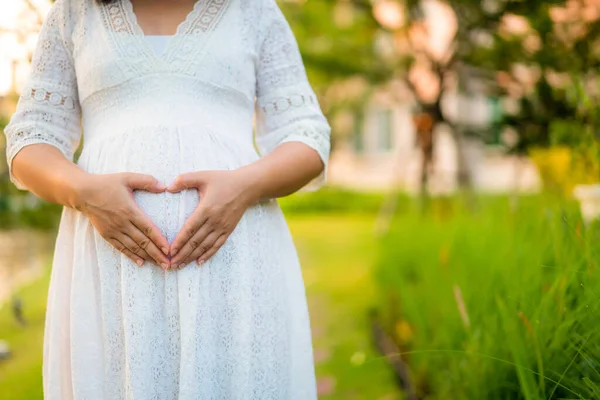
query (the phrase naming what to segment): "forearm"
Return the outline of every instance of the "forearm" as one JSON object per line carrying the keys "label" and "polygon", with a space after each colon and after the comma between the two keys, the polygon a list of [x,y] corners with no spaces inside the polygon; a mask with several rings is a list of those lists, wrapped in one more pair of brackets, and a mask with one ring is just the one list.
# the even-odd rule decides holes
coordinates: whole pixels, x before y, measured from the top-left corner
{"label": "forearm", "polygon": [[313,149],[301,142],[286,142],[276,147],[273,151],[253,163],[239,169],[240,173],[244,175],[248,193],[250,198],[257,201],[286,196],[297,191],[308,183],[323,171],[324,165],[318,153]]}
{"label": "forearm", "polygon": [[33,193],[44,200],[74,208],[78,208],[79,189],[86,180],[89,175],[75,164],[69,160],[54,146],[45,144],[36,144],[27,146],[20,150],[12,161],[12,170],[15,177],[21,182]]}

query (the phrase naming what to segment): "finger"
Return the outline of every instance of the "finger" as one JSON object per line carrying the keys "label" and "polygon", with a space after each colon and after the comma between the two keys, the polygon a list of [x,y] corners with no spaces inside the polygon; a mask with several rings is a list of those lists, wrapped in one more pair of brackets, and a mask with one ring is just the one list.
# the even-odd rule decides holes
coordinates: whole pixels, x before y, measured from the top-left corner
{"label": "finger", "polygon": [[211,224],[205,223],[200,228],[183,246],[179,252],[172,259],[172,263],[175,267],[179,267],[180,263],[189,263],[195,259],[192,255],[197,249],[203,246],[205,252],[210,247],[206,242],[205,244],[206,239],[214,230]]}
{"label": "finger", "polygon": [[142,258],[143,260],[152,262],[153,258],[138,244],[129,236],[125,234],[121,234],[114,238],[124,245],[130,252],[138,257]]}
{"label": "finger", "polygon": [[147,252],[150,256],[152,261],[155,261],[157,265],[160,265],[163,269],[167,269],[169,266],[169,261],[167,257],[144,232],[143,232],[132,222],[131,229],[127,233],[139,247]]}
{"label": "finger", "polygon": [[112,239],[108,239],[108,241],[113,247],[126,256],[139,266],[141,266],[144,264],[144,260],[138,256],[134,254],[123,244],[118,240],[113,238]]}
{"label": "finger", "polygon": [[209,259],[223,246],[227,239],[228,235],[224,234],[220,235],[222,236],[219,236],[211,248],[203,254],[202,254],[196,258],[198,265],[201,266]]}
{"label": "finger", "polygon": [[177,256],[182,249],[190,240],[208,221],[207,210],[201,207],[197,207],[192,214],[184,224],[184,225],[172,243],[170,252],[172,259],[183,261],[183,258]]}
{"label": "finger", "polygon": [[217,239],[221,234],[219,231],[214,231],[209,233],[199,245],[195,247],[189,255],[185,259],[184,263],[189,263],[197,260],[200,255],[206,253],[213,246]]}
{"label": "finger", "polygon": [[124,178],[125,184],[131,189],[136,190],[134,189],[149,191],[149,192],[158,193],[163,192],[166,188],[166,186],[159,182],[156,178],[151,175],[134,173],[125,173]]}
{"label": "finger", "polygon": [[167,191],[172,192],[178,192],[185,189],[198,187],[198,186],[202,179],[202,172],[195,172],[193,173],[183,173],[176,177],[172,184],[167,187]]}
{"label": "finger", "polygon": [[154,245],[162,251],[164,257],[160,259],[168,261],[167,255],[169,254],[169,245],[168,241],[165,237],[160,230],[144,212],[136,206],[136,210],[133,216],[132,221],[133,225],[139,230],[147,237],[149,238]]}

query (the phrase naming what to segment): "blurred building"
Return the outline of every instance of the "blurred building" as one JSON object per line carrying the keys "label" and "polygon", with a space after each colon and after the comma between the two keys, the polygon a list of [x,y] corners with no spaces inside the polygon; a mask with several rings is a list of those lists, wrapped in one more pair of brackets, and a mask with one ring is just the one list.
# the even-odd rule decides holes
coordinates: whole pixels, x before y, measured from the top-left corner
{"label": "blurred building", "polygon": [[[409,95],[382,89],[373,94],[361,113],[353,117],[352,133],[338,140],[332,152],[328,177],[330,184],[360,189],[387,190],[393,188],[400,188],[408,192],[418,192],[420,187],[422,153],[418,145],[413,117],[414,107]],[[467,137],[462,144],[474,188],[482,192],[528,192],[537,191],[541,184],[536,168],[529,159],[506,154],[501,132],[490,134],[486,139]],[[453,91],[444,96],[443,107],[448,118],[472,129],[489,129],[490,124],[500,115],[501,106],[498,100],[484,94],[463,94]],[[457,189],[457,149],[455,140],[447,128],[441,126],[436,128],[433,161],[433,172],[430,177],[429,188],[432,193],[451,193]]]}

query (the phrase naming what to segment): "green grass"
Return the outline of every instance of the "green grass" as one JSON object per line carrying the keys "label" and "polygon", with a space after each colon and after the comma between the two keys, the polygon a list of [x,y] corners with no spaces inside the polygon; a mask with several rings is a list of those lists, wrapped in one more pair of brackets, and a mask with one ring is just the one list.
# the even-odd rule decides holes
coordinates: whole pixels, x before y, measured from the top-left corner
{"label": "green grass", "polygon": [[475,212],[467,212],[455,201],[435,201],[429,213],[423,214],[412,212],[397,215],[392,230],[382,242],[378,272],[380,307],[384,313],[387,327],[394,335],[411,367],[421,393],[431,399],[584,399],[599,398],[600,374],[600,245],[599,226],[583,227],[573,203],[559,204],[543,197],[521,198],[518,210],[512,211],[506,198],[484,198]]}
{"label": "green grass", "polygon": [[6,340],[11,346],[12,356],[10,360],[0,361],[0,399],[12,400],[21,399],[42,399],[42,382],[41,371],[42,365],[43,333],[45,318],[45,309],[47,292],[49,281],[49,272],[46,275],[32,284],[22,288],[19,292],[23,300],[28,326],[24,327],[19,326],[12,316],[10,307],[6,306],[0,309],[0,339]]}
{"label": "green grass", "polygon": [[[373,215],[343,215],[304,214],[288,216],[288,221],[301,258],[311,313],[311,321],[314,333],[314,346],[317,351],[329,353],[325,360],[316,366],[319,379],[335,379],[335,386],[332,394],[320,398],[325,399],[379,399],[392,400],[400,398],[395,388],[392,375],[384,360],[378,357],[370,343],[367,310],[376,300],[371,273],[377,243],[371,234]],[[41,363],[44,317],[48,280],[47,276],[21,291],[30,325],[21,329],[12,319],[8,307],[0,309],[0,338],[8,340],[13,348],[14,354],[12,360],[0,362],[0,399],[15,400],[33,400],[42,398],[41,385]]]}
{"label": "green grass", "polygon": [[313,344],[315,351],[326,350],[332,355],[327,361],[317,366],[317,374],[319,378],[332,377],[337,381],[333,395],[319,397],[323,399],[374,399],[400,399],[391,371],[383,358],[375,352],[370,341],[368,314],[368,309],[376,304],[375,288],[372,276],[372,267],[376,254],[377,242],[372,234],[374,215],[321,215],[288,216],[289,223],[303,266],[303,273],[308,296],[314,337]]}
{"label": "green grass", "polygon": [[278,201],[285,213],[289,215],[323,213],[334,213],[338,214],[349,213],[374,213],[378,211],[385,197],[384,193],[378,192],[366,192],[330,186],[326,186],[314,192],[297,192],[292,195],[280,198]]}

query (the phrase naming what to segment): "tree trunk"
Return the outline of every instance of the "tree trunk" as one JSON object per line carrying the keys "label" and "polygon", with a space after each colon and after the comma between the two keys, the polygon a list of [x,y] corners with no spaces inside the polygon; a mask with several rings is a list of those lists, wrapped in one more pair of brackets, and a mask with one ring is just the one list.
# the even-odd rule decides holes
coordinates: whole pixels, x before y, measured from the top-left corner
{"label": "tree trunk", "polygon": [[454,138],[456,145],[457,182],[458,190],[465,202],[466,208],[472,211],[475,210],[476,206],[475,196],[471,171],[465,150],[465,139],[463,134],[457,127],[448,124],[451,130],[452,137]]}
{"label": "tree trunk", "polygon": [[459,189],[464,190],[472,190],[472,178],[470,169],[468,163],[467,158],[464,147],[465,143],[464,135],[457,129],[451,128],[453,137],[455,141],[456,145],[457,178],[457,182]]}
{"label": "tree trunk", "polygon": [[434,134],[434,129],[437,125],[438,119],[437,121],[436,115],[429,110],[425,110],[425,111],[415,115],[413,118],[416,130],[416,136],[417,144],[420,150],[421,154],[420,185],[420,198],[423,205],[426,203],[428,196],[428,185],[433,168]]}

